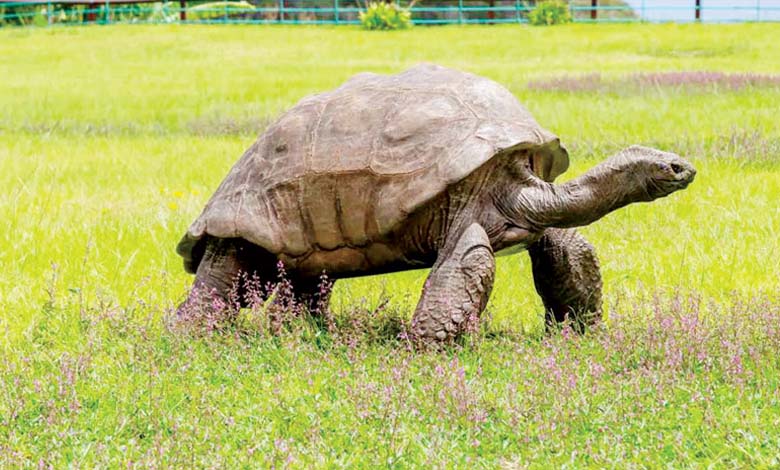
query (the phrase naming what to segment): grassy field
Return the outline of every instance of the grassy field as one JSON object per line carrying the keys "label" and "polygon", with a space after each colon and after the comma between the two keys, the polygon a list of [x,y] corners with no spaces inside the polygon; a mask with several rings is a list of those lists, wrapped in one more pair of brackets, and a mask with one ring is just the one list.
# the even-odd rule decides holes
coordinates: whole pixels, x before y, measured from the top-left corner
{"label": "grassy field", "polygon": [[[0,468],[187,467],[240,468],[271,467],[605,468],[714,467],[775,468],[780,466],[780,295],[780,125],[780,44],[774,24],[737,25],[608,25],[543,28],[517,27],[419,28],[401,33],[368,33],[351,28],[142,26],[0,30],[0,217],[5,223],[0,238]],[[332,88],[357,71],[396,72],[425,60],[486,75],[507,86],[547,128],[559,134],[574,158],[568,179],[621,148],[639,142],[690,156],[700,172],[688,190],[656,202],[625,208],[582,230],[600,252],[605,280],[606,325],[584,336],[542,334],[542,312],[525,254],[501,258],[484,330],[445,353],[416,353],[396,338],[399,323],[410,316],[427,272],[418,271],[338,282],[333,303],[335,322],[324,329],[305,318],[290,319],[286,332],[270,337],[263,315],[249,315],[236,327],[196,336],[169,331],[165,320],[191,283],[174,251],[175,244],[236,159],[270,120],[307,94]],[[705,74],[652,75],[681,70]]]}

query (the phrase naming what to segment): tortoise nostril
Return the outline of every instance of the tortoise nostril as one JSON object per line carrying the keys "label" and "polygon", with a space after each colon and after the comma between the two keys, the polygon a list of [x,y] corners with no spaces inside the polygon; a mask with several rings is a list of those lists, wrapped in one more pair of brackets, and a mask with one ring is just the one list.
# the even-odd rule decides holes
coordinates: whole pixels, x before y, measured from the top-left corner
{"label": "tortoise nostril", "polygon": [[683,168],[681,165],[674,163],[673,163],[669,166],[671,166],[672,170],[675,174],[678,174],[683,172]]}

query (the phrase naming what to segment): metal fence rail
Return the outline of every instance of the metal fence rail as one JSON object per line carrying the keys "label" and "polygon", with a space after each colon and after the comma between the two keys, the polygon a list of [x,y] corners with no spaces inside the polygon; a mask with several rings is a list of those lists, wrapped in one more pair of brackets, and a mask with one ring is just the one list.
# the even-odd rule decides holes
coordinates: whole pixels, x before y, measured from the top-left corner
{"label": "metal fence rail", "polygon": [[[8,1],[0,0],[0,27],[34,25],[39,26],[78,24],[146,23],[269,24],[327,24],[340,25],[359,24],[359,14],[364,3],[353,0],[220,0],[210,2],[178,0],[170,1],[136,0],[42,0]],[[696,21],[715,22],[756,21],[780,21],[780,0],[570,0],[570,8],[574,22]],[[526,23],[528,14],[535,6],[527,0],[437,0],[418,4],[411,9],[413,24],[481,24]]]}

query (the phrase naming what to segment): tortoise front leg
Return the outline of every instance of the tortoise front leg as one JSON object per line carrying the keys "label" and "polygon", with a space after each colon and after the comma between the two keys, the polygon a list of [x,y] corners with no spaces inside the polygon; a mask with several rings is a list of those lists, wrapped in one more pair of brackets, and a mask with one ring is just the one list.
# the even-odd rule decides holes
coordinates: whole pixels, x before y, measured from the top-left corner
{"label": "tortoise front leg", "polygon": [[548,328],[563,321],[568,316],[574,328],[581,332],[588,326],[593,325],[601,319],[602,280],[598,258],[592,245],[574,229],[564,229],[548,228],[538,241],[529,246],[528,251],[531,258],[535,287],[545,306],[545,318]]}
{"label": "tortoise front leg", "polygon": [[495,272],[495,260],[488,237],[483,227],[475,223],[468,227],[454,242],[445,243],[445,249],[441,252],[426,281],[422,296],[417,306],[412,322],[412,333],[415,338],[425,343],[438,343],[451,341],[465,331],[470,322],[476,322],[487,303],[493,284]]}

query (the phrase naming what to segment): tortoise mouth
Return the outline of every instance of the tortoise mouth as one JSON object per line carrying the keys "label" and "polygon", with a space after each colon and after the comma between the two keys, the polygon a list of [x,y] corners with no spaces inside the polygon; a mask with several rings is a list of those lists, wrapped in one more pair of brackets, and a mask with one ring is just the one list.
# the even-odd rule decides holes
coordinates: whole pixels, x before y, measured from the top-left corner
{"label": "tortoise mouth", "polygon": [[685,189],[693,182],[696,176],[696,169],[691,165],[686,162],[674,162],[663,164],[661,173],[655,175],[650,184],[650,193],[656,195],[656,197],[662,197],[677,191]]}
{"label": "tortoise mouth", "polygon": [[[675,170],[676,176],[676,182],[684,187],[686,187],[694,181],[696,174],[696,170],[692,167],[687,168],[682,168],[678,171]],[[673,171],[676,165],[672,165]]]}
{"label": "tortoise mouth", "polygon": [[685,189],[694,181],[696,173],[694,169],[693,171],[685,170],[679,174],[672,176],[657,178],[655,184],[657,192],[661,194],[669,194],[676,191]]}
{"label": "tortoise mouth", "polygon": [[692,178],[687,180],[683,180],[675,182],[676,188],[677,189],[679,190],[687,188],[689,185],[693,180]]}
{"label": "tortoise mouth", "polygon": [[675,163],[668,164],[668,172],[657,179],[660,181],[669,184],[685,187],[694,180],[697,172],[695,168],[688,164]]}

